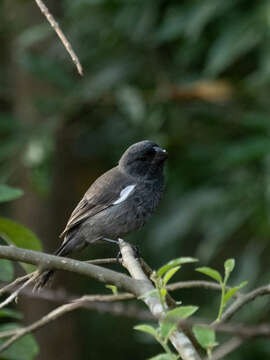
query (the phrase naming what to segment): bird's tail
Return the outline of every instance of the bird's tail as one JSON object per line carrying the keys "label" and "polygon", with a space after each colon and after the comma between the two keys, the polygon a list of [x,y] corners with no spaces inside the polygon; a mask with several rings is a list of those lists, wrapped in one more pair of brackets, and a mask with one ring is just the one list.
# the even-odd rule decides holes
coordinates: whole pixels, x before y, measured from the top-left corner
{"label": "bird's tail", "polygon": [[[51,279],[55,272],[54,270],[44,270],[46,271],[42,271],[38,277],[37,277],[35,286],[34,287],[34,291],[42,289]],[[63,256],[64,256],[71,252],[70,251],[69,241],[64,241],[61,245],[54,253],[54,255]]]}

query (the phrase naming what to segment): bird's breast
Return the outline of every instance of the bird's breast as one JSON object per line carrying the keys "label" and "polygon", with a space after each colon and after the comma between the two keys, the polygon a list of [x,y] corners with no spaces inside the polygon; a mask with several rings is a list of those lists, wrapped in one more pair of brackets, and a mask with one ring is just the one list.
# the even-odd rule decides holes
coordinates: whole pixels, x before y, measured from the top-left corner
{"label": "bird's breast", "polygon": [[130,220],[130,226],[132,229],[139,228],[145,224],[145,223],[152,214],[157,207],[161,199],[163,191],[163,183],[158,184],[149,182],[141,185],[137,186],[135,191],[130,198],[129,205],[127,205],[128,211],[128,217]]}
{"label": "bird's breast", "polygon": [[106,209],[89,220],[87,227],[87,231],[92,230],[90,231],[95,233],[91,236],[94,238],[99,238],[106,237],[114,239],[125,236],[127,234],[142,227],[159,204],[163,191],[163,183],[156,184],[156,183],[147,182],[143,184],[139,183],[124,201],[118,202]]}

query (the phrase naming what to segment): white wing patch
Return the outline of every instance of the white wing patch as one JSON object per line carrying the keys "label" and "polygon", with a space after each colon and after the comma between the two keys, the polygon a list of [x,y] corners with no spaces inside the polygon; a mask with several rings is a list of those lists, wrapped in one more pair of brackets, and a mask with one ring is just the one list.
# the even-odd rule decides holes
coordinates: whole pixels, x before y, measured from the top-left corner
{"label": "white wing patch", "polygon": [[133,191],[136,186],[136,185],[132,184],[134,185],[129,185],[126,187],[121,191],[119,199],[118,199],[112,204],[114,205],[118,204],[126,200],[131,192]]}

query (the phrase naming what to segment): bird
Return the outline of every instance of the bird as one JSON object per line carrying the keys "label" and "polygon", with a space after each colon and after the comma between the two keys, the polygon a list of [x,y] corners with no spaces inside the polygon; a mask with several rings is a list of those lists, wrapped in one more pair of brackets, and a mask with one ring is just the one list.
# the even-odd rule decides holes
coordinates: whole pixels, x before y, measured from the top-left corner
{"label": "bird", "polygon": [[[160,202],[164,189],[164,165],[165,161],[168,157],[167,151],[151,140],[143,140],[132,145],[123,153],[117,165],[96,179],[87,191],[72,213],[63,232],[61,233],[60,238],[63,238],[63,242],[54,254],[60,256],[65,256],[76,251],[81,250],[90,244],[100,241],[116,242],[121,238],[130,233],[141,228],[149,218],[157,207]],[[45,270],[41,271],[36,282],[35,289],[40,289],[46,285],[53,274],[55,270]]]}

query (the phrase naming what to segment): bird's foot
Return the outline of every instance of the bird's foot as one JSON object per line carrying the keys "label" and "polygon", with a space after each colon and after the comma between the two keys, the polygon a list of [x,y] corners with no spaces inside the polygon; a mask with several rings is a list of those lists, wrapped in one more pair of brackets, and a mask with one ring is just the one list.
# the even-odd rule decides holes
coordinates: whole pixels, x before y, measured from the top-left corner
{"label": "bird's foot", "polygon": [[138,246],[132,245],[131,245],[134,252],[135,256],[136,259],[140,259],[141,257],[141,252]]}
{"label": "bird's foot", "polygon": [[[141,258],[141,254],[139,248],[137,246],[130,244],[133,250],[135,257],[137,260]],[[118,263],[119,262],[121,265],[122,261],[122,255],[120,250],[119,253],[118,251],[116,258]]]}
{"label": "bird's foot", "polygon": [[116,254],[116,259],[119,264],[122,264],[122,256],[121,251],[118,251],[117,256]]}

